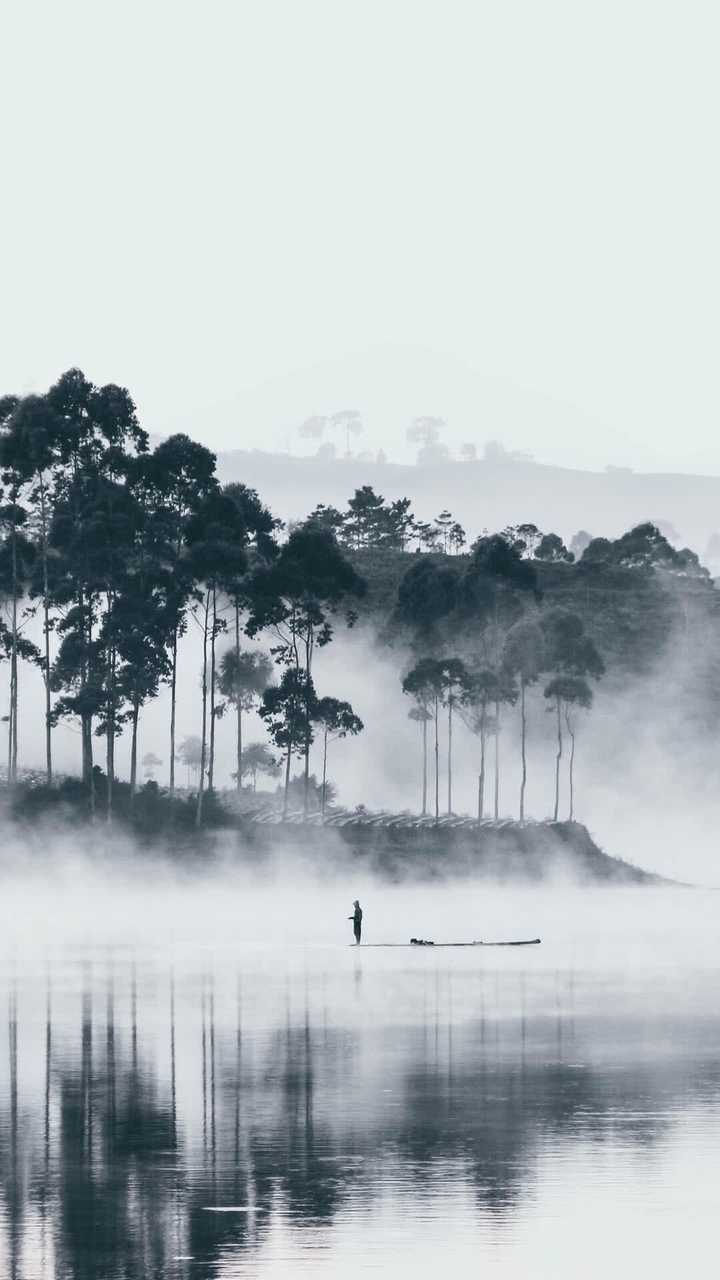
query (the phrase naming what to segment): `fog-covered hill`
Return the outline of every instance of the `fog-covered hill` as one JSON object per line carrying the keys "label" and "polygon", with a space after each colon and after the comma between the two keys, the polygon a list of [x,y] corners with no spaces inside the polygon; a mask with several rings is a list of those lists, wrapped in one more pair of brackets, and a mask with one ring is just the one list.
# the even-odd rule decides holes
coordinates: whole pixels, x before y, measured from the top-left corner
{"label": "fog-covered hill", "polygon": [[485,528],[496,529],[526,520],[569,539],[581,527],[594,535],[616,536],[641,521],[649,519],[674,526],[681,542],[704,554],[711,534],[720,528],[720,477],[664,473],[646,474],[617,468],[599,472],[566,469],[523,461],[448,461],[432,465],[407,465],[358,459],[338,460],[270,452],[237,450],[218,455],[218,470],[223,481],[240,480],[258,489],[264,501],[283,519],[303,518],[318,502],[343,507],[356,488],[368,483],[389,499],[409,496],[418,515],[427,520],[448,506],[473,538]]}

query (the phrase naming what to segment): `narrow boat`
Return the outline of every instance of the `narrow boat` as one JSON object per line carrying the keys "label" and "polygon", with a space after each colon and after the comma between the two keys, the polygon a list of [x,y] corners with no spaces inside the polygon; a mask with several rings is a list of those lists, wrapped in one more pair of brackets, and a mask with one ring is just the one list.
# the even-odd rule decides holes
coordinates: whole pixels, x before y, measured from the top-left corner
{"label": "narrow boat", "polygon": [[407,947],[460,947],[519,946],[536,945],[542,943],[540,938],[492,941],[477,940],[462,942],[441,942],[437,943],[431,940],[413,938],[407,943],[400,943],[362,944],[364,947],[385,948],[393,947],[398,948]]}

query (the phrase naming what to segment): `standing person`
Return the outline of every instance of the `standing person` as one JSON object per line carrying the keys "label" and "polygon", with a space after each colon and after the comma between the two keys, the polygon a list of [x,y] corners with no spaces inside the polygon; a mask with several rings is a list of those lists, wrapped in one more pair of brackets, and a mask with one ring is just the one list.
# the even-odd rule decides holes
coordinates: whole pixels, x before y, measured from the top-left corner
{"label": "standing person", "polygon": [[363,913],[359,901],[355,899],[354,904],[354,914],[348,919],[353,921],[355,941],[356,945],[360,944],[361,940],[362,920]]}

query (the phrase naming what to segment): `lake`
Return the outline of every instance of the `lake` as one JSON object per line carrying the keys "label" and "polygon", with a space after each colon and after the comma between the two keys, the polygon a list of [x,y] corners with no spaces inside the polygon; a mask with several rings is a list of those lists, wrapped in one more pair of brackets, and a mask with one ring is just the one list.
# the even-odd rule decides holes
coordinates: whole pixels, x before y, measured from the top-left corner
{"label": "lake", "polygon": [[[469,887],[412,889],[303,883],[291,893],[226,877],[212,884],[147,882],[141,890],[98,873],[78,884],[74,874],[57,884],[15,882],[2,903],[0,1095],[0,1274],[13,1280],[175,1277],[477,1277],[674,1276],[700,1269],[716,1250],[720,1121],[719,895],[678,889],[487,891]],[[542,935],[539,948],[456,949],[351,947],[350,911],[356,891],[364,904],[366,942]]]}

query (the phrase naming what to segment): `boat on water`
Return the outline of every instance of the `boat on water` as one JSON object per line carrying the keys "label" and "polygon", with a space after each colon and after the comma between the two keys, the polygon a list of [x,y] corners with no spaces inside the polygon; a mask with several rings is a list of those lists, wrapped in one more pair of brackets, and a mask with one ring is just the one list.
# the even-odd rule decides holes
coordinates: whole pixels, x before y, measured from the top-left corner
{"label": "boat on water", "polygon": [[541,943],[541,938],[510,940],[500,940],[494,941],[478,940],[454,942],[437,942],[425,939],[411,938],[408,943],[390,943],[362,944],[366,947],[383,948],[398,947],[435,947],[439,948],[458,947],[521,946],[537,945]]}

